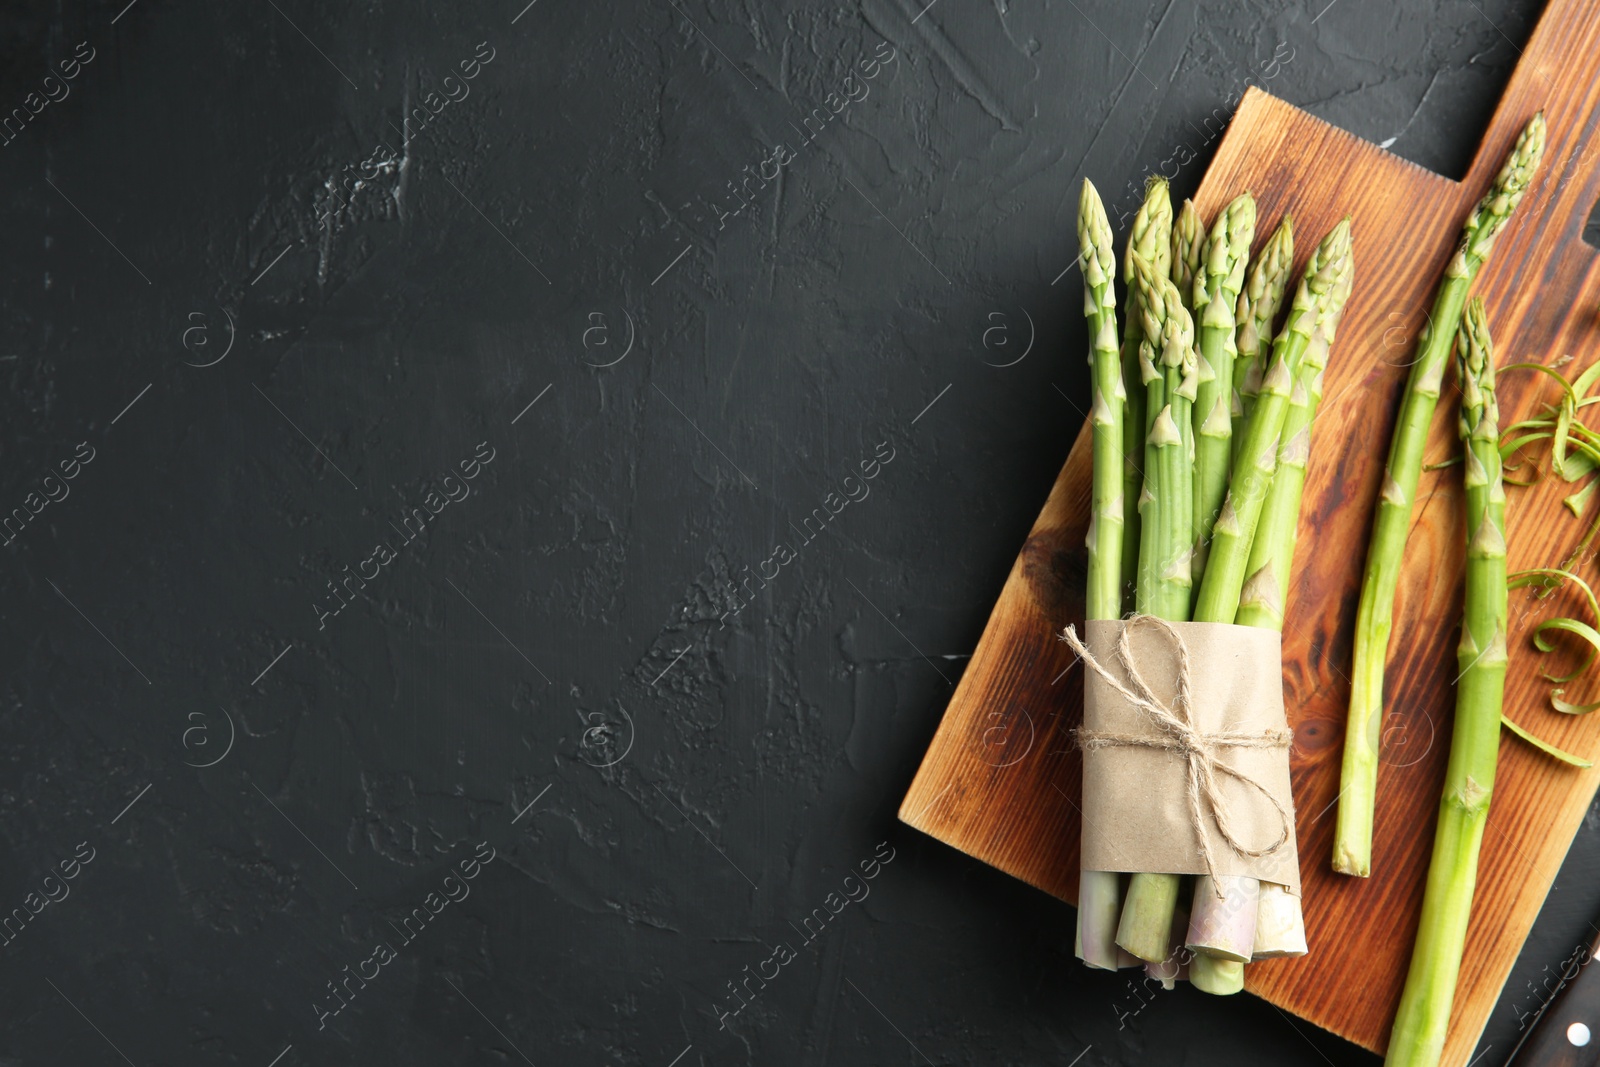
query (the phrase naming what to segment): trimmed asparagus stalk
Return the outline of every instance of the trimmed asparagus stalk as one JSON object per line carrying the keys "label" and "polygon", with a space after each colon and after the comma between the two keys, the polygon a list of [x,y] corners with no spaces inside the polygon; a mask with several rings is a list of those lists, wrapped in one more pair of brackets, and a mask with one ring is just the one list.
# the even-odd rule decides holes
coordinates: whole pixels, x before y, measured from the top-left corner
{"label": "trimmed asparagus stalk", "polygon": [[1370,540],[1355,630],[1352,688],[1343,759],[1332,866],[1339,872],[1365,877],[1370,873],[1373,817],[1383,709],[1383,684],[1396,589],[1429,427],[1438,399],[1444,367],[1470,285],[1490,253],[1494,240],[1524,195],[1540,162],[1545,140],[1545,122],[1542,111],[1523,130],[1489,191],[1468,217],[1460,242],[1437,293],[1428,325],[1423,328],[1396,422]]}
{"label": "trimmed asparagus stalk", "polygon": [[1231,464],[1232,384],[1235,353],[1236,309],[1255,228],[1256,212],[1254,199],[1247,192],[1233,200],[1216,219],[1206,246],[1203,276],[1196,278],[1194,300],[1198,338],[1198,385],[1194,408],[1195,428],[1194,554],[1193,571],[1197,584],[1203,573],[1213,524],[1226,494]]}
{"label": "trimmed asparagus stalk", "polygon": [[1446,1036],[1476,882],[1479,850],[1493,791],[1501,724],[1501,710],[1506,668],[1507,595],[1504,491],[1501,475],[1492,347],[1480,299],[1472,300],[1461,323],[1456,362],[1462,393],[1459,430],[1465,449],[1465,489],[1468,537],[1462,634],[1458,650],[1459,677],[1451,747],[1418,933],[1385,1061],[1388,1067],[1433,1067],[1439,1063]]}
{"label": "trimmed asparagus stalk", "polygon": [[1260,252],[1251,263],[1245,288],[1239,294],[1235,317],[1237,328],[1233,384],[1234,389],[1232,450],[1236,458],[1244,424],[1259,391],[1274,335],[1273,326],[1291,281],[1294,250],[1292,219],[1286,214]]}
{"label": "trimmed asparagus stalk", "polygon": [[1256,937],[1259,884],[1256,878],[1225,875],[1210,876],[1202,875],[1195,880],[1194,906],[1186,937],[1187,947],[1201,954],[1242,963],[1249,962],[1253,955]]}
{"label": "trimmed asparagus stalk", "polygon": [[1243,990],[1244,964],[1236,961],[1198,953],[1189,962],[1189,980],[1195,988],[1212,995],[1230,995]]}
{"label": "trimmed asparagus stalk", "polygon": [[1133,582],[1138,568],[1141,523],[1139,505],[1144,479],[1144,440],[1148,430],[1146,422],[1146,390],[1141,387],[1139,352],[1143,336],[1139,288],[1135,280],[1134,257],[1147,261],[1157,273],[1165,275],[1170,270],[1172,210],[1167,182],[1157,175],[1147,182],[1144,201],[1135,216],[1124,253],[1122,275],[1126,291],[1123,319],[1122,374],[1127,394],[1124,423],[1124,528],[1122,573],[1124,582]]}
{"label": "trimmed asparagus stalk", "polygon": [[[1155,272],[1149,263],[1135,257],[1136,283],[1141,288],[1144,341],[1141,348],[1141,369],[1147,388],[1147,411],[1154,413],[1146,440],[1141,540],[1136,605],[1140,612],[1176,622],[1189,618],[1191,584],[1192,431],[1191,408],[1198,384],[1192,321],[1173,282]],[[1136,872],[1130,880],[1118,929],[1117,944],[1147,962],[1163,962],[1169,953],[1171,927],[1179,886],[1178,874]],[[1159,338],[1161,346],[1159,356],[1149,338]]]}
{"label": "trimmed asparagus stalk", "polygon": [[1193,316],[1196,312],[1195,295],[1197,283],[1203,284],[1203,271],[1206,248],[1206,232],[1203,220],[1191,200],[1185,199],[1174,221],[1172,235],[1172,253],[1170,276],[1178,291],[1183,305]]}
{"label": "trimmed asparagus stalk", "polygon": [[1302,956],[1308,953],[1300,898],[1291,893],[1286,886],[1270,882],[1260,882],[1253,959]]}
{"label": "trimmed asparagus stalk", "polygon": [[1350,220],[1344,219],[1328,234],[1313,252],[1298,285],[1285,326],[1274,341],[1272,359],[1254,410],[1246,423],[1238,464],[1234,469],[1225,503],[1214,529],[1212,548],[1194,613],[1197,621],[1234,622],[1256,526],[1277,466],[1278,447],[1296,375],[1316,325],[1342,309],[1340,294],[1349,292],[1340,278],[1352,270]]}
{"label": "trimmed asparagus stalk", "polygon": [[[1093,448],[1093,483],[1090,525],[1086,542],[1088,553],[1086,619],[1118,619],[1122,614],[1124,513],[1124,409],[1126,397],[1117,338],[1114,282],[1116,267],[1110,227],[1101,199],[1093,184],[1085,178],[1080,198],[1078,227],[1086,316],[1090,333],[1091,413]],[[1116,872],[1082,871],[1080,875],[1077,954],[1091,967],[1114,970],[1118,964],[1115,936],[1120,907],[1120,878]]]}

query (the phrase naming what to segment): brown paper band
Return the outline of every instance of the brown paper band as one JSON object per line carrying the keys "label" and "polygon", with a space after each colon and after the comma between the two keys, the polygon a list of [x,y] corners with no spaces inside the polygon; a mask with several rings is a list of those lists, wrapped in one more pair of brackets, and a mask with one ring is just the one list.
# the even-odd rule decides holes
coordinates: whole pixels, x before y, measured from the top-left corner
{"label": "brown paper band", "polygon": [[1282,711],[1281,637],[1271,630],[1212,623],[1171,623],[1144,615],[1125,621],[1093,620],[1086,624],[1087,644],[1070,627],[1062,636],[1085,661],[1085,716],[1077,738],[1084,751],[1082,869],[1249,876],[1286,885],[1296,894],[1300,892],[1287,752],[1293,738]]}

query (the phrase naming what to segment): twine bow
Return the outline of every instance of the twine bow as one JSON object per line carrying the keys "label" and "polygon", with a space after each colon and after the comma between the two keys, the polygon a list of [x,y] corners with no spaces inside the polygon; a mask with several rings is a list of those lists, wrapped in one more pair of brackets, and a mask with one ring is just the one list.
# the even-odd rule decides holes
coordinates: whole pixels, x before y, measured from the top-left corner
{"label": "twine bow", "polygon": [[[1176,752],[1186,759],[1188,775],[1187,802],[1207,874],[1215,877],[1215,858],[1204,820],[1203,799],[1224,842],[1237,854],[1248,857],[1262,857],[1276,852],[1289,840],[1293,827],[1292,817],[1279,800],[1258,780],[1218,759],[1218,748],[1288,748],[1294,737],[1289,730],[1270,730],[1260,733],[1226,732],[1202,733],[1195,725],[1190,693],[1191,670],[1188,649],[1180,633],[1168,622],[1153,616],[1135,614],[1125,622],[1116,649],[1116,657],[1133,687],[1132,691],[1092,656],[1071,625],[1060,635],[1085,663],[1130,704],[1144,710],[1162,730],[1157,734],[1130,734],[1080,729],[1075,732],[1080,748],[1143,747]],[[1281,819],[1279,836],[1271,845],[1260,849],[1249,848],[1236,837],[1217,781],[1220,772],[1265,795]],[[1166,633],[1177,650],[1178,665],[1173,706],[1169,708],[1154,695],[1134,664],[1129,635],[1136,625],[1152,625]]]}

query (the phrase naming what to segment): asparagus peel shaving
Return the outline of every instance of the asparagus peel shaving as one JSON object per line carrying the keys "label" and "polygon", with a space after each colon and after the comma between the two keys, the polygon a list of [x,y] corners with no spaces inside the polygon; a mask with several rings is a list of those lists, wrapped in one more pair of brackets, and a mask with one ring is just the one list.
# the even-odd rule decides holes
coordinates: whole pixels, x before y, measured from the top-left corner
{"label": "asparagus peel shaving", "polygon": [[1199,378],[1194,408],[1196,424],[1193,521],[1194,529],[1194,576],[1202,576],[1212,528],[1227,490],[1231,464],[1233,366],[1235,358],[1236,311],[1256,222],[1256,203],[1248,192],[1233,200],[1217,218],[1206,245],[1203,276],[1196,278],[1194,302],[1199,338],[1197,359]]}
{"label": "asparagus peel shaving", "polygon": [[1467,453],[1464,472],[1468,538],[1464,616],[1459,650],[1456,712],[1445,784],[1425,890],[1421,922],[1385,1061],[1387,1067],[1432,1067],[1439,1062],[1447,1031],[1477,876],[1478,855],[1494,787],[1506,667],[1507,594],[1504,490],[1501,475],[1491,341],[1480,300],[1473,300],[1462,321],[1456,361],[1462,389],[1460,432]]}
{"label": "asparagus peel shaving", "polygon": [[[1085,179],[1079,199],[1078,232],[1085,300],[1084,308],[1090,334],[1091,416],[1093,455],[1091,518],[1087,542],[1086,619],[1118,619],[1122,612],[1125,518],[1124,421],[1127,396],[1123,379],[1123,365],[1117,338],[1114,282],[1116,270],[1111,231],[1102,200],[1092,183]],[[1120,877],[1116,872],[1084,871],[1080,874],[1077,944],[1078,954],[1090,967],[1115,970],[1119,962],[1115,937],[1120,908]]]}
{"label": "asparagus peel shaving", "polygon": [[1495,239],[1524,195],[1540,162],[1545,140],[1545,121],[1541,112],[1525,127],[1486,196],[1472,211],[1436,296],[1429,324],[1423,328],[1395,427],[1369,546],[1355,631],[1352,690],[1343,761],[1333,859],[1335,870],[1364,877],[1370,873],[1372,827],[1382,715],[1384,674],[1396,589],[1429,425],[1436,406],[1453,333],[1460,320],[1469,287],[1491,250]]}

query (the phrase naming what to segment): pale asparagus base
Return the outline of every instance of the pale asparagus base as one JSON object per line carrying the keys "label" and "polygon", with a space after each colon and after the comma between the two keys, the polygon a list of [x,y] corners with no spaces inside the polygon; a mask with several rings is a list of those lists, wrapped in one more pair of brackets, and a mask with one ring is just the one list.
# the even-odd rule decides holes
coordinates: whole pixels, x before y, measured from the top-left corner
{"label": "pale asparagus base", "polygon": [[1256,937],[1258,881],[1250,877],[1221,875],[1214,877],[1199,874],[1195,882],[1192,915],[1185,942],[1193,951],[1243,963],[1252,959]]}
{"label": "pale asparagus base", "polygon": [[1257,908],[1255,943],[1252,959],[1259,959],[1305,956],[1308,950],[1300,898],[1278,883],[1261,882]]}
{"label": "pale asparagus base", "polygon": [[1083,871],[1080,875],[1076,955],[1090,968],[1114,970],[1120,966],[1116,938],[1122,900],[1121,876],[1117,872]]}

